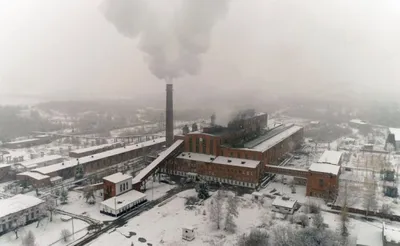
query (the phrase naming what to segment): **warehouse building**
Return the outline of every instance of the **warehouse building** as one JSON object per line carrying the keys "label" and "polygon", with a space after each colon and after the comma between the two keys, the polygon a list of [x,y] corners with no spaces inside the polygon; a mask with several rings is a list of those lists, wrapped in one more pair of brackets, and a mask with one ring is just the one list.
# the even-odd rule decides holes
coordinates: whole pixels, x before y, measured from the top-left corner
{"label": "warehouse building", "polygon": [[111,144],[106,144],[94,146],[86,148],[79,149],[73,150],[69,152],[69,156],[73,158],[80,158],[86,156],[88,156],[103,152],[116,148],[118,148],[123,147],[124,143],[109,143]]}
{"label": "warehouse building", "polygon": [[32,170],[38,168],[43,167],[62,162],[64,159],[62,156],[58,155],[47,155],[49,156],[44,156],[39,158],[28,160],[14,164],[15,167],[18,172],[23,172]]}
{"label": "warehouse building", "polygon": [[135,190],[130,190],[130,191],[118,196],[115,196],[101,202],[100,207],[100,212],[111,216],[119,216],[131,210],[147,201],[146,196],[146,194],[140,192]]}

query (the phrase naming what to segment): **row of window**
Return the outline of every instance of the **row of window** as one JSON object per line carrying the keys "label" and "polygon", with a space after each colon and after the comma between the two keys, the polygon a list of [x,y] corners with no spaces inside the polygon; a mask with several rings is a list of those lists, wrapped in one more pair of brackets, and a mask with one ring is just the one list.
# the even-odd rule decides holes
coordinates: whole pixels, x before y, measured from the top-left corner
{"label": "row of window", "polygon": [[124,182],[126,183],[120,184],[120,192],[127,191],[125,190],[130,190],[128,186],[128,182]]}
{"label": "row of window", "polygon": [[[211,181],[225,183],[233,185],[241,186],[245,187],[254,188],[256,187],[256,184],[252,183],[234,180],[229,179],[225,179],[212,176],[199,175],[200,177],[205,179],[207,181]],[[187,174],[186,172],[176,171],[170,171],[169,169],[168,173],[175,175],[182,176],[187,176]],[[161,170],[164,172],[167,170],[163,169]]]}

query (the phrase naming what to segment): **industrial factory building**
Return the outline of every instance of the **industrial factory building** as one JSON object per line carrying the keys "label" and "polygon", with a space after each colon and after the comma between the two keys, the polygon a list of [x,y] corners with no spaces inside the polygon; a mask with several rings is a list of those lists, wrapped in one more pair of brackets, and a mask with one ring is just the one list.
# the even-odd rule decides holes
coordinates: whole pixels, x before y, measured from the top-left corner
{"label": "industrial factory building", "polygon": [[120,143],[116,142],[118,143],[113,143],[100,145],[94,146],[89,147],[75,150],[69,152],[69,156],[73,158],[79,158],[92,155],[106,151],[116,148],[123,147],[124,143]]}
{"label": "industrial factory building", "polygon": [[125,146],[123,147],[110,150],[93,155],[66,161],[59,163],[39,168],[33,169],[30,171],[21,173],[16,177],[20,180],[26,180],[31,184],[38,187],[47,185],[51,183],[51,179],[58,176],[64,179],[73,177],[75,174],[75,169],[78,165],[82,165],[85,173],[89,173],[112,166],[113,165],[139,157],[161,149],[165,146],[165,138],[158,138],[156,139],[137,144]]}

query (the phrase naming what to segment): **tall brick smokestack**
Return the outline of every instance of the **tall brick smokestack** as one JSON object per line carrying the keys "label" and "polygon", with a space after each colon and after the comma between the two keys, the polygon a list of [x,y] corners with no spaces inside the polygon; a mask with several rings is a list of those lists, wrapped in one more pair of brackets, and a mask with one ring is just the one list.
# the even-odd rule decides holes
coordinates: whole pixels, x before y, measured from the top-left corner
{"label": "tall brick smokestack", "polygon": [[173,115],[173,84],[169,82],[169,83],[166,84],[166,142],[167,146],[169,146],[173,144],[174,138],[174,134]]}

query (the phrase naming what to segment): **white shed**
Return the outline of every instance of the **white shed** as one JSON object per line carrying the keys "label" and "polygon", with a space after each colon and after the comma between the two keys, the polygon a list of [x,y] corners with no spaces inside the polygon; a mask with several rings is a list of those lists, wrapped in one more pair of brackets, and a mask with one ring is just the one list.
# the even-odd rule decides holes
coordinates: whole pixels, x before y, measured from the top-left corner
{"label": "white shed", "polygon": [[190,227],[185,227],[183,228],[182,229],[182,237],[184,240],[191,241],[195,239],[195,237],[194,228]]}
{"label": "white shed", "polygon": [[258,192],[253,192],[252,195],[252,199],[255,200],[261,200],[262,199],[264,195],[262,193]]}
{"label": "white shed", "polygon": [[276,197],[272,204],[273,207],[272,210],[273,211],[285,214],[293,214],[297,206],[297,200],[293,200],[289,198],[281,197]]}

